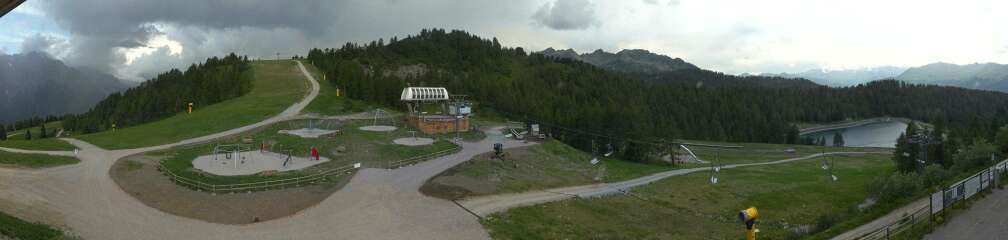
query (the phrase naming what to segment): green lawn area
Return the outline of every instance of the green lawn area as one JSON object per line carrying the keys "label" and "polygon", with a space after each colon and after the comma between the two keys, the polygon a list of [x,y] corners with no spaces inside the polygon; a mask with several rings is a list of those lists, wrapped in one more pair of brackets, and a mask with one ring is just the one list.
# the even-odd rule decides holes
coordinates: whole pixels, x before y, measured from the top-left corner
{"label": "green lawn area", "polygon": [[63,232],[48,225],[37,223],[33,223],[22,220],[2,212],[0,212],[0,239],[4,236],[15,239],[36,240],[66,239]]}
{"label": "green lawn area", "polygon": [[[38,139],[40,132],[40,127],[33,127],[29,129],[32,132],[33,140],[24,140],[24,129],[8,132],[8,140],[4,141],[0,141],[0,147],[12,148],[30,150],[73,150],[75,147],[67,142],[53,138]],[[62,125],[61,121],[57,121],[53,122],[45,123],[47,129],[51,134],[55,134]]]}
{"label": "green lawn area", "polygon": [[625,180],[672,169],[670,165],[638,163],[603,157],[598,165],[593,165],[589,162],[592,158],[589,154],[555,140],[550,140],[538,145],[505,150],[505,160],[491,159],[492,153],[479,155],[467,162],[454,167],[428,181],[421,191],[429,195],[449,199],[457,199],[472,196],[519,192],[569,186],[583,185],[601,182],[609,182]]}
{"label": "green lawn area", "polygon": [[10,148],[30,150],[62,151],[75,149],[76,147],[69,143],[55,138],[38,139],[28,140],[20,139],[17,138],[4,141],[0,141],[0,147],[5,147]]}
{"label": "green lawn area", "polygon": [[617,195],[595,199],[574,199],[534,206],[523,207],[492,215],[482,221],[494,239],[744,239],[744,225],[736,218],[739,210],[755,205],[760,211],[760,219],[757,224],[762,239],[786,239],[801,236],[791,233],[798,228],[814,228],[829,213],[849,211],[867,198],[866,186],[876,177],[892,171],[894,167],[887,154],[837,156],[834,173],[840,181],[831,181],[817,160],[802,161],[777,165],[724,169],[718,174],[720,181],[717,185],[709,183],[709,171],[668,178],[633,190],[634,196]]}
{"label": "green lawn area", "polygon": [[309,73],[313,75],[320,84],[320,88],[319,95],[305,108],[303,112],[308,113],[315,113],[329,116],[346,114],[365,111],[372,106],[361,101],[349,99],[345,97],[341,91],[341,96],[336,96],[336,92],[337,86],[328,81],[316,67],[306,60],[299,60],[304,64]]}
{"label": "green lawn area", "polygon": [[[710,161],[715,161],[726,164],[742,163],[765,162],[805,156],[818,153],[827,152],[891,152],[893,149],[881,148],[875,148],[833,147],[809,145],[772,144],[762,143],[730,143],[716,142],[694,141],[684,141],[690,143],[738,146],[742,148],[719,148],[699,146],[687,146],[699,157],[703,160]],[[791,148],[794,152],[786,152]]]}
{"label": "green lawn area", "polygon": [[56,156],[40,154],[29,154],[15,153],[3,151],[0,151],[0,166],[10,166],[28,168],[42,168],[62,165],[75,164],[79,162],[78,158],[63,156]]}
{"label": "green lawn area", "polygon": [[181,113],[163,120],[116,130],[78,136],[78,138],[101,147],[109,149],[120,149],[159,145],[210,134],[254,123],[278,114],[291,105],[303,98],[307,90],[308,84],[305,78],[298,69],[295,62],[287,60],[275,61],[266,60],[252,62],[252,71],[248,73],[254,78],[253,82],[254,86],[252,90],[244,96],[207,106],[196,106],[192,114]]}
{"label": "green lawn area", "polygon": [[[388,132],[377,132],[358,130],[360,126],[369,125],[370,121],[359,120],[355,121],[345,121],[329,120],[313,123],[321,128],[341,129],[342,134],[331,137],[314,138],[303,138],[293,135],[277,133],[283,129],[299,129],[307,126],[307,120],[293,120],[279,123],[237,136],[202,145],[178,147],[170,150],[152,153],[149,155],[158,156],[167,155],[164,165],[173,172],[187,178],[195,179],[214,184],[224,184],[281,179],[306,175],[359,162],[365,167],[385,168],[389,161],[403,159],[451,149],[457,147],[453,143],[443,140],[437,140],[433,145],[419,146],[406,146],[393,144],[394,139],[411,135],[404,129]],[[192,161],[198,156],[208,154],[216,144],[238,144],[245,138],[252,138],[254,143],[249,146],[254,150],[258,150],[262,142],[268,142],[275,148],[291,149],[294,156],[308,157],[310,147],[316,147],[321,155],[332,160],[303,170],[282,172],[269,176],[216,176],[203,173],[193,168]]]}

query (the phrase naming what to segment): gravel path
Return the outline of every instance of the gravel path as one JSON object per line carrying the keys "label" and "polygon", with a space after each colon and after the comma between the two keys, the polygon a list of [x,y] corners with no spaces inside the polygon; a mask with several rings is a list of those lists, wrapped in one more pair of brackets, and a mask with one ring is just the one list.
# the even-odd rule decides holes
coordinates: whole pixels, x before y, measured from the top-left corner
{"label": "gravel path", "polygon": [[[474,143],[464,143],[460,152],[399,169],[361,169],[346,186],[318,204],[289,217],[270,221],[241,225],[218,224],[177,216],[146,206],[122,190],[110,177],[109,171],[115,161],[129,155],[187,144],[204,142],[228,136],[293,117],[318,94],[318,84],[299,62],[299,68],[312,84],[312,91],[301,101],[276,116],[255,124],[215,134],[165,145],[134,149],[109,151],[75,139],[62,139],[80,148],[81,164],[37,170],[0,170],[0,210],[34,221],[40,221],[67,228],[87,239],[485,239],[489,237],[476,218],[451,202],[422,195],[417,189],[429,178],[478,154],[489,152],[493,142],[503,142],[506,148],[525,146],[529,144],[493,137]],[[25,151],[32,153],[51,153],[55,152]]]}
{"label": "gravel path", "polygon": [[[710,171],[710,166],[701,168],[677,169],[620,182],[597,184],[531,191],[523,193],[497,195],[477,197],[458,201],[461,206],[482,217],[516,207],[534,205],[577,197],[583,198],[604,196],[621,193],[635,187],[657,181],[668,177],[682,175],[700,171]],[[832,152],[808,155],[801,157],[768,162],[726,165],[721,168],[731,168],[762,165],[781,164],[796,161],[816,158],[824,155],[843,154],[871,154],[877,152]]]}
{"label": "gravel path", "polygon": [[897,222],[916,211],[924,207],[926,207],[930,204],[928,196],[912,202],[870,222],[857,227],[841,234],[833,237],[832,240],[842,240],[855,239]]}
{"label": "gravel path", "polygon": [[947,223],[937,227],[935,231],[925,236],[924,239],[1001,239],[1008,237],[1008,214],[1004,213],[1006,208],[1008,208],[1008,190],[1000,189],[995,189],[991,194],[972,204],[969,209],[952,216]]}

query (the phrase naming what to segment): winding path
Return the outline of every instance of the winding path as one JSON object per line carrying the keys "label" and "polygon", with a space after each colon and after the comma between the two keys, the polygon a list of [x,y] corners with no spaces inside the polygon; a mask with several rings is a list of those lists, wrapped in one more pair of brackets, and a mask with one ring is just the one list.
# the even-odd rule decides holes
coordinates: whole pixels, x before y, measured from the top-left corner
{"label": "winding path", "polygon": [[[311,91],[300,101],[273,117],[254,124],[210,135],[158,146],[120,150],[106,150],[80,140],[63,138],[80,149],[76,156],[81,159],[81,164],[36,170],[0,169],[0,210],[27,219],[62,226],[87,239],[412,239],[485,239],[490,237],[473,215],[449,201],[425,196],[417,190],[428,179],[479,154],[491,151],[491,143],[502,142],[505,148],[528,146],[529,144],[507,139],[491,131],[486,139],[473,143],[463,143],[460,152],[406,167],[392,170],[367,168],[359,170],[345,186],[318,204],[289,217],[258,223],[239,225],[219,224],[172,215],[147,206],[120,189],[108,174],[114,162],[126,156],[188,144],[207,142],[294,117],[318,95],[319,85],[299,61],[297,65],[311,85]],[[559,200],[575,196],[585,197],[606,195],[673,176],[710,169],[695,168],[669,171],[622,182],[565,188],[516,194],[492,196],[464,201],[460,204],[482,216],[513,207]],[[764,163],[728,165],[724,168],[784,163],[817,157],[816,155]],[[3,148],[4,151],[61,155],[74,155],[65,151],[27,151]]]}
{"label": "winding path", "polygon": [[[258,123],[210,135],[159,146],[121,150],[106,150],[76,139],[64,139],[79,148],[80,164],[39,170],[19,170],[5,169],[0,172],[0,209],[20,217],[67,227],[86,239],[396,239],[471,239],[488,238],[487,234],[473,216],[448,201],[423,196],[417,190],[427,179],[478,154],[490,151],[491,141],[503,141],[507,148],[527,145],[494,137],[475,143],[464,143],[462,151],[415,165],[394,170],[376,169],[361,169],[345,187],[317,205],[287,218],[253,224],[239,225],[218,224],[171,215],[146,206],[120,189],[109,176],[109,171],[114,162],[125,156],[187,144],[204,142],[228,136],[293,117],[317,96],[319,84],[298,62],[301,71],[311,83],[311,91],[302,100],[275,116]],[[19,152],[65,155],[70,152],[24,151],[12,149],[4,149]]]}

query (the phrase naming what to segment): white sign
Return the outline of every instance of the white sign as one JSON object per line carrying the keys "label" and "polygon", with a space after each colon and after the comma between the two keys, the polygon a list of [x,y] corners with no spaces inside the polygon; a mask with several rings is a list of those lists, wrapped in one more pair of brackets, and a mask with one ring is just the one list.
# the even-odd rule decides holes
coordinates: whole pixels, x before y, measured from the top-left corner
{"label": "white sign", "polygon": [[965,198],[968,199],[978,192],[981,183],[979,178],[972,178],[966,182],[965,185]]}
{"label": "white sign", "polygon": [[933,214],[937,213],[943,209],[943,200],[944,196],[943,191],[937,191],[939,192],[932,193],[931,196],[931,210],[932,214]]}
{"label": "white sign", "polygon": [[354,168],[356,169],[361,167],[361,163],[356,163],[353,165],[353,169]]}
{"label": "white sign", "polygon": [[593,158],[590,162],[592,165],[595,165],[600,162],[599,161],[597,158]]}

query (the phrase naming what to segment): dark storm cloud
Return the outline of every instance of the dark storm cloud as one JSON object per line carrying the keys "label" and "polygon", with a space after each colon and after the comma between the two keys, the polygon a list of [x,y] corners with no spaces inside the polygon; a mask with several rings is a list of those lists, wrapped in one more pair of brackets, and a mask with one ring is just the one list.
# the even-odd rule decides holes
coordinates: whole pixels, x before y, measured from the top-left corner
{"label": "dark storm cloud", "polygon": [[45,35],[39,34],[35,34],[24,39],[21,45],[21,52],[27,53],[28,52],[39,52],[48,53],[51,47],[56,44],[59,40],[53,37]]}
{"label": "dark storm cloud", "polygon": [[[334,11],[338,10],[342,2],[315,0],[291,2],[285,1],[255,0],[195,1],[145,1],[123,0],[104,0],[102,1],[61,1],[43,2],[42,7],[61,27],[69,32],[70,50],[65,60],[73,64],[113,73],[121,70],[124,60],[120,50],[125,49],[147,46],[149,40],[156,36],[166,34],[157,26],[167,25],[193,27],[214,31],[220,31],[228,29],[259,28],[265,29],[286,28],[297,29],[297,35],[320,36],[325,35]],[[192,37],[188,45],[204,43],[205,38]],[[196,54],[187,59],[194,61],[205,56],[194,56],[202,54]],[[208,50],[206,54],[220,54],[218,50]],[[244,41],[264,40],[266,39],[244,39]],[[152,53],[161,55],[162,51],[156,51]]]}
{"label": "dark storm cloud", "polygon": [[534,13],[533,18],[536,22],[544,26],[557,30],[569,30],[584,29],[598,24],[599,22],[596,17],[592,3],[586,0],[558,0],[551,3],[545,3]]}
{"label": "dark storm cloud", "polygon": [[[378,39],[415,34],[423,28],[463,29],[486,37],[502,35],[495,30],[504,29],[513,37],[524,33],[518,26],[527,26],[528,17],[540,5],[529,0],[503,1],[482,0],[478,1],[431,0],[425,1],[319,0],[295,1],[256,0],[186,1],[131,0],[67,1],[55,0],[50,2],[40,2],[41,8],[63,29],[70,46],[63,60],[71,65],[91,67],[135,80],[147,77],[171,67],[182,67],[209,57],[235,52],[253,57],[274,57],[277,52],[285,56],[305,54],[310,47],[338,47],[347,42],[364,42]],[[163,50],[166,46],[151,42],[156,39],[163,43],[165,38],[183,46],[181,53]],[[125,53],[127,49],[144,49],[139,56],[134,51],[132,59]]]}
{"label": "dark storm cloud", "polygon": [[61,1],[51,2],[45,6],[50,15],[56,17],[58,22],[67,27],[69,31],[81,34],[114,34],[134,30],[138,23],[167,22],[218,29],[246,26],[270,28],[288,27],[301,29],[310,34],[321,34],[329,23],[319,16],[327,16],[342,5],[342,1],[309,0],[305,1],[244,0],[206,1],[144,1],[122,0],[106,0],[102,1]]}

